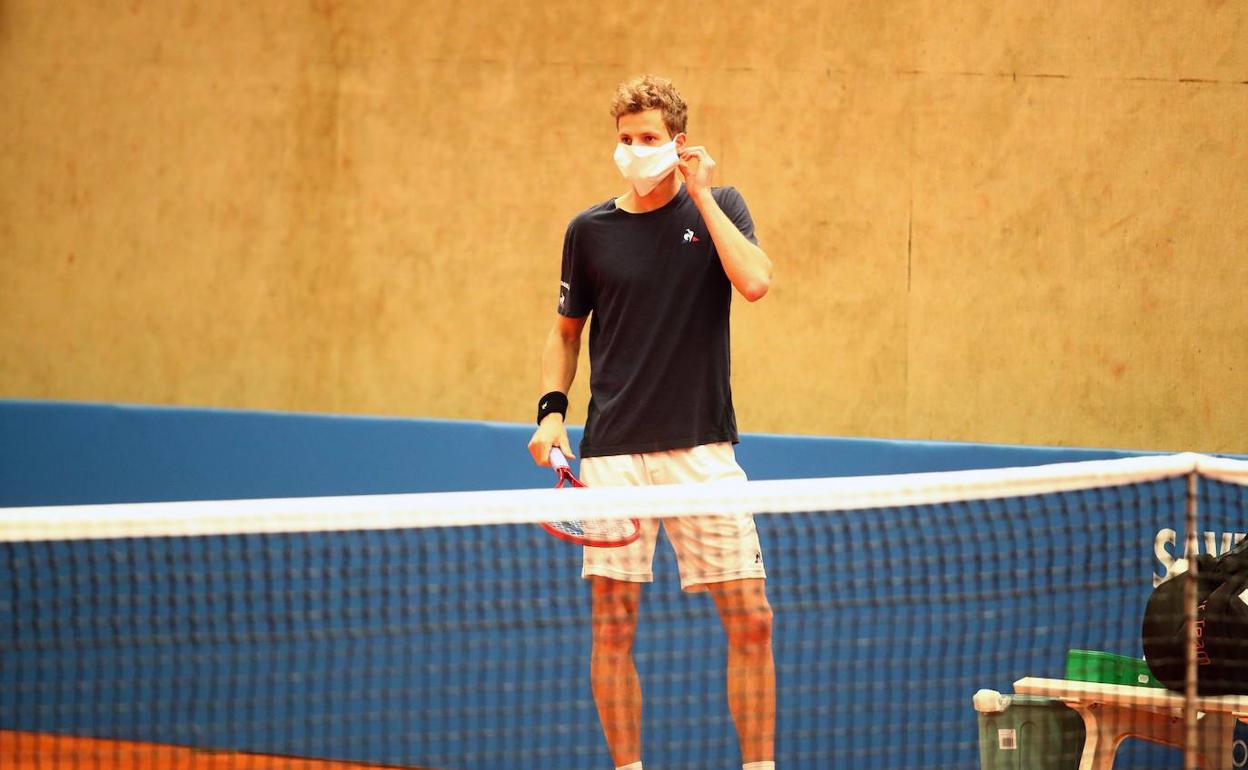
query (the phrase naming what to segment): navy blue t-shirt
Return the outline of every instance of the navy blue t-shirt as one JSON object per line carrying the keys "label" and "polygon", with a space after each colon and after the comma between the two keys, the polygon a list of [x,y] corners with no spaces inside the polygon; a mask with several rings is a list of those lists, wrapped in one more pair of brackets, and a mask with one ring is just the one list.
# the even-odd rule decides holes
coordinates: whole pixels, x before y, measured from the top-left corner
{"label": "navy blue t-shirt", "polygon": [[[582,457],[662,451],[738,439],[730,386],[729,315],[732,289],[698,208],[683,188],[662,208],[646,213],[625,213],[610,200],[583,211],[570,222],[565,237],[558,313],[572,318],[592,314],[589,337],[591,398],[580,452]],[[712,188],[715,201],[748,239],[756,243],[753,224],[744,200],[733,187]]]}

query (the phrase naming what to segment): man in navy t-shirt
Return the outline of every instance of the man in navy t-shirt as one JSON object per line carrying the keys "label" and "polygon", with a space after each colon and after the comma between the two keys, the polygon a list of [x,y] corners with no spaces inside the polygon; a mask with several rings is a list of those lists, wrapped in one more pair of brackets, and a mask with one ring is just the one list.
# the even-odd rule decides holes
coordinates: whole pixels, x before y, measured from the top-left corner
{"label": "man in navy t-shirt", "polygon": [[[705,148],[687,143],[687,106],[669,80],[645,75],[620,84],[611,107],[617,130],[616,164],[631,188],[623,195],[588,208],[569,223],[564,242],[558,315],[544,347],[537,429],[528,445],[535,462],[546,466],[552,445],[572,456],[564,421],[585,322],[590,319],[591,397],[581,451],[581,478],[590,486],[690,483],[745,479],[732,451],[738,436],[730,389],[729,309],[733,288],[752,303],[768,293],[772,263],[756,242],[753,223],[742,196],[733,187],[711,187],[715,164]],[[766,597],[762,553],[752,517],[708,513],[662,520],[675,550],[684,591],[710,591],[728,635],[728,704],[737,728],[745,770],[774,770],[775,673],[771,645],[772,612]],[[585,547],[583,576],[592,581],[592,689],[607,743],[617,769],[640,770],[641,688],[631,654],[642,584],[650,581],[659,520],[645,519],[637,542],[618,548]]]}

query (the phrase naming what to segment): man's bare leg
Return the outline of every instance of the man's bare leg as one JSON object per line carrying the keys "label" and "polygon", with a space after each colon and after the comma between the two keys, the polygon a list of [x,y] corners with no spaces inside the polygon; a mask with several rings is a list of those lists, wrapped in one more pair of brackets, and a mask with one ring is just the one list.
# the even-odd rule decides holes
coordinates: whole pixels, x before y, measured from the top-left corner
{"label": "man's bare leg", "polygon": [[592,635],[591,682],[593,695],[612,760],[617,767],[640,761],[642,697],[640,683],[632,654],[642,584],[625,582],[594,575],[592,579]]}
{"label": "man's bare leg", "polygon": [[765,594],[765,580],[760,577],[708,584],[727,634],[728,646],[727,675],[728,704],[738,732],[743,763],[774,760],[776,700],[775,669],[772,648],[772,611]]}

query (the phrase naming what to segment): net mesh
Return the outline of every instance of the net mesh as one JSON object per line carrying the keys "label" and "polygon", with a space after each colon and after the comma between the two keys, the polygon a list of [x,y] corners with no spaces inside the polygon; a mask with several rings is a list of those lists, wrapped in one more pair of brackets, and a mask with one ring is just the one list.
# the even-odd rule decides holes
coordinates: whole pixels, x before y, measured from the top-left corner
{"label": "net mesh", "polygon": [[[539,491],[3,510],[0,516],[0,764],[6,767],[174,767],[184,746],[203,767],[317,767],[307,757],[371,766],[466,768],[612,768],[589,683],[590,593],[580,579],[581,551],[536,527],[538,521],[755,512],[767,570],[777,687],[776,756],[778,768],[978,768],[984,741],[970,697],[983,687],[1007,693],[1021,676],[1061,677],[1070,648],[1141,656],[1140,621],[1154,582],[1181,552],[1190,473],[1200,474],[1200,541],[1208,553],[1223,553],[1248,531],[1248,464],[1181,455],[1035,468],[887,477],[617,490]],[[672,551],[661,543],[655,557],[655,583],[643,590],[633,654],[644,690],[643,755],[648,767],[738,767],[742,759],[727,696],[725,632],[711,598],[680,592]],[[1127,748],[1129,767],[1176,767],[1172,749]]]}

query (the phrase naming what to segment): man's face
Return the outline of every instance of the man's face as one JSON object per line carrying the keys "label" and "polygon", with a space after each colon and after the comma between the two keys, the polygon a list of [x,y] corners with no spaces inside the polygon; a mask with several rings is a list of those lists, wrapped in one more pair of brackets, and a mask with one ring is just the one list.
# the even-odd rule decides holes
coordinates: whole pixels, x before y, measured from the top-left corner
{"label": "man's face", "polygon": [[[661,109],[650,109],[640,112],[621,115],[617,120],[618,142],[626,145],[657,146],[665,144],[673,139],[664,123]],[[683,132],[675,137],[678,149],[683,148],[686,137]]]}

